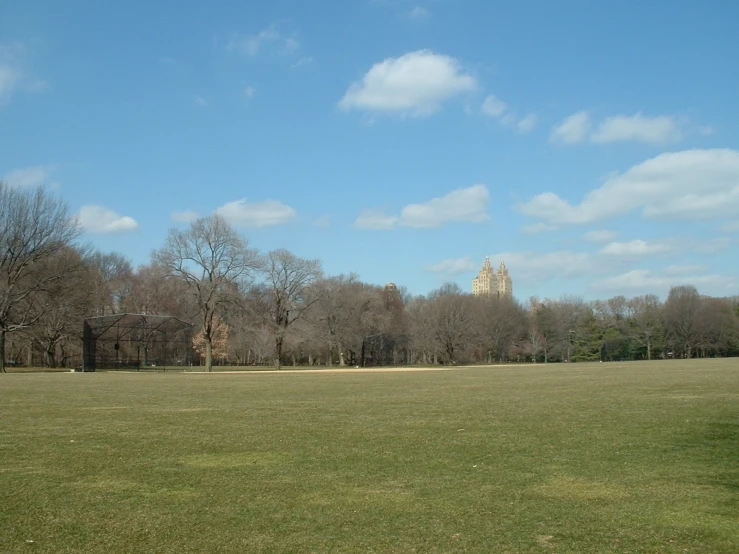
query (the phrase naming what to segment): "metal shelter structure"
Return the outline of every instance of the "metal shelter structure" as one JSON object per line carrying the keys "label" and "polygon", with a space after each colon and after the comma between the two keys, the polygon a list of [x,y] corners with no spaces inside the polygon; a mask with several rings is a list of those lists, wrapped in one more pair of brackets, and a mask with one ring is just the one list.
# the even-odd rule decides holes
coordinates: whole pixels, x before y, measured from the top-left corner
{"label": "metal shelter structure", "polygon": [[83,324],[83,350],[82,371],[89,372],[105,369],[109,370],[126,369],[153,369],[191,365],[193,360],[192,325],[171,316],[125,313],[85,318]]}

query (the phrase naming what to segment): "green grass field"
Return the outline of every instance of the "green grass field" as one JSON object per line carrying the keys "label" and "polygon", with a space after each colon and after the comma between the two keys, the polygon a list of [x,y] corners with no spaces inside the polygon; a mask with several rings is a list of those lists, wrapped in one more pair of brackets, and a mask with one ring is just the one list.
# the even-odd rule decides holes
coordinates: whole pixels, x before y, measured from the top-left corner
{"label": "green grass field", "polygon": [[739,552],[739,359],[453,369],[449,371],[395,372],[206,374],[160,373],[27,373],[0,375],[0,552],[359,552],[666,552]]}

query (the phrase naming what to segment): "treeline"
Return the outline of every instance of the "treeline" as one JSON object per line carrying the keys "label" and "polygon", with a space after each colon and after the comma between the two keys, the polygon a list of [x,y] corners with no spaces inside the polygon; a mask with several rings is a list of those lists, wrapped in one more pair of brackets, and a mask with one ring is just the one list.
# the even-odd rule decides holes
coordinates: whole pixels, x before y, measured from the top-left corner
{"label": "treeline", "polygon": [[577,296],[521,302],[511,298],[477,297],[464,293],[456,284],[446,284],[425,296],[411,296],[404,287],[365,284],[355,275],[324,276],[319,261],[301,258],[283,249],[259,254],[223,219],[215,215],[195,221],[186,229],[172,229],[164,245],[153,253],[150,263],[136,268],[121,254],[100,252],[77,244],[79,231],[64,202],[42,190],[13,189],[0,183],[0,363],[73,367],[81,365],[81,328],[84,317],[126,313],[171,315],[194,325],[193,345],[197,362],[206,365],[341,365],[462,364],[512,362],[548,362],[739,356],[739,298],[702,297],[693,286],[673,287],[664,303],[652,295],[587,302]]}

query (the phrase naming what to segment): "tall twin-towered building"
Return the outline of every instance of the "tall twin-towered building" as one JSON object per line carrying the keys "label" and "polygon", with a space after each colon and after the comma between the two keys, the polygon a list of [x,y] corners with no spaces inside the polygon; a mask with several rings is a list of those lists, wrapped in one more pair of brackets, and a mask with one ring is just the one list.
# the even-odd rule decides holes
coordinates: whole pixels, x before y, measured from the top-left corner
{"label": "tall twin-towered building", "polygon": [[495,295],[501,297],[512,297],[512,282],[504,262],[502,260],[499,268],[496,272],[490,262],[490,258],[486,257],[484,264],[477,277],[472,280],[472,291],[474,295]]}

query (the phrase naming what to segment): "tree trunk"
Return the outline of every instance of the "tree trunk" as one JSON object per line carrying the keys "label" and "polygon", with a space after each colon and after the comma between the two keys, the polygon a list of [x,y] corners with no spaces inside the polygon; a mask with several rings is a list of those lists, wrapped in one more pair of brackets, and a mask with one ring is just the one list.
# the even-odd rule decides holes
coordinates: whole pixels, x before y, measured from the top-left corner
{"label": "tree trunk", "polygon": [[283,342],[283,338],[278,334],[275,340],[275,366],[277,370],[281,370],[281,358]]}
{"label": "tree trunk", "polygon": [[0,373],[5,373],[5,346],[6,332],[4,329],[0,329]]}
{"label": "tree trunk", "polygon": [[212,340],[210,336],[206,335],[204,336],[205,342],[205,357],[206,371],[211,373],[212,369]]}
{"label": "tree trunk", "polygon": [[651,343],[648,339],[647,344],[647,359],[650,360],[651,360]]}

